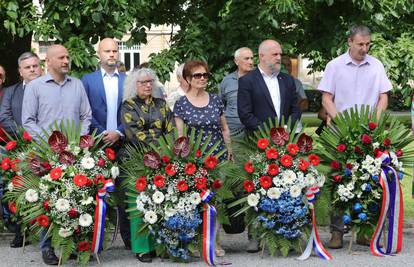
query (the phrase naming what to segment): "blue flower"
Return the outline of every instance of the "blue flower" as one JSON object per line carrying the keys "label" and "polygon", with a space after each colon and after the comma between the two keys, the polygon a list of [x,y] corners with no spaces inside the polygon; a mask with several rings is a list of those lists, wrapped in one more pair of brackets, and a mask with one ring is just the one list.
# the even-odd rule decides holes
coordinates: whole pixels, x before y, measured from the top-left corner
{"label": "blue flower", "polygon": [[358,213],[361,212],[363,207],[362,206],[360,203],[355,203],[353,207],[353,210]]}
{"label": "blue flower", "polygon": [[345,176],[349,176],[351,174],[351,170],[347,168],[345,168]]}
{"label": "blue flower", "polygon": [[378,175],[374,175],[371,177],[374,182],[378,182],[379,180],[379,179]]}
{"label": "blue flower", "polygon": [[371,184],[367,184],[364,191],[368,192],[371,191],[372,187]]}
{"label": "blue flower", "polygon": [[362,213],[359,214],[358,217],[361,221],[366,221],[367,219],[367,215],[366,214],[362,212]]}
{"label": "blue flower", "polygon": [[351,221],[351,217],[349,215],[345,214],[343,217],[343,223],[346,225],[350,223]]}

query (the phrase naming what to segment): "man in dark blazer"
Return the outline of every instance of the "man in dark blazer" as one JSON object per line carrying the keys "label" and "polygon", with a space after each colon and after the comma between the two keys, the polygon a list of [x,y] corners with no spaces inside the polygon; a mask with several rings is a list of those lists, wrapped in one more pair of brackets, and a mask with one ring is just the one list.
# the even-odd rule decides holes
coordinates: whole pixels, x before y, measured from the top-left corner
{"label": "man in dark blazer", "polygon": [[[9,135],[13,136],[17,134],[17,126],[22,126],[22,106],[25,86],[31,81],[41,76],[42,72],[39,62],[39,59],[37,55],[31,52],[26,52],[18,57],[18,68],[22,81],[4,89],[4,92],[0,108],[0,124],[2,127]],[[10,245],[10,247],[14,248],[23,247],[23,237],[21,231],[20,225],[16,223],[15,236]]]}
{"label": "man in dark blazer", "polygon": [[286,124],[289,119],[291,119],[291,128],[294,124],[301,116],[301,111],[297,103],[296,89],[293,77],[288,74],[280,72],[281,64],[282,49],[279,43],[273,40],[264,40],[259,47],[259,64],[257,68],[239,79],[238,100],[238,110],[239,118],[249,133],[255,130],[270,118],[278,117],[280,122],[283,117]]}
{"label": "man in dark blazer", "polygon": [[[81,80],[88,96],[92,112],[91,132],[96,129],[98,134],[103,134],[103,141],[114,148],[118,155],[120,143],[124,136],[124,127],[121,120],[121,109],[123,90],[123,85],[125,78],[125,73],[121,72],[117,69],[118,56],[118,45],[116,41],[110,38],[103,38],[98,46],[98,54],[100,61],[100,69],[92,73],[84,75]],[[130,227],[125,210],[125,205],[118,205],[118,214],[120,221],[120,232],[126,248],[130,250]],[[125,195],[120,185],[121,181],[119,177],[115,181],[116,189],[116,193],[121,202]]]}

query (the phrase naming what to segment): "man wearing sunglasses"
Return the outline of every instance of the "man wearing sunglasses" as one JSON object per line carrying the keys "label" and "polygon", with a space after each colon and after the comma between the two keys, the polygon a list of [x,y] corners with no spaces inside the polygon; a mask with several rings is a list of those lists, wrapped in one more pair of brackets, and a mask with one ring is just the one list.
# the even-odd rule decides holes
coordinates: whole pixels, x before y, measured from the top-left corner
{"label": "man wearing sunglasses", "polygon": [[296,121],[300,119],[301,115],[301,111],[298,105],[295,83],[293,77],[286,73],[280,72],[281,66],[282,49],[280,44],[273,40],[264,40],[259,47],[259,64],[257,68],[239,79],[238,100],[237,106],[240,119],[248,133],[255,130],[270,118],[278,118],[280,122],[283,118],[286,123],[290,117],[292,128]]}

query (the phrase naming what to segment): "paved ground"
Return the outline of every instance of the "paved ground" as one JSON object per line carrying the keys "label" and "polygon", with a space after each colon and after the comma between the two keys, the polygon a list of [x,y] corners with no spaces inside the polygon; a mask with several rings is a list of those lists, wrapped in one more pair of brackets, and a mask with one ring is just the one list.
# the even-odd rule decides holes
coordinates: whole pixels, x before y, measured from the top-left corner
{"label": "paved ground", "polygon": [[[338,250],[329,250],[334,259],[331,261],[325,261],[315,256],[312,257],[306,261],[302,262],[295,259],[298,255],[292,253],[288,258],[276,257],[271,257],[265,253],[263,257],[258,254],[249,254],[244,252],[247,242],[246,234],[232,235],[223,234],[221,238],[223,247],[228,252],[222,260],[234,266],[287,266],[291,267],[298,266],[350,266],[354,267],[359,266],[414,266],[414,229],[411,228],[404,231],[404,243],[402,253],[397,256],[382,258],[372,256],[369,251],[369,248],[356,245],[353,246],[353,251],[350,255],[346,248]],[[12,238],[12,235],[0,235],[0,266],[47,266],[43,264],[39,250],[34,246],[26,246],[24,253],[22,249],[13,249],[9,247],[9,243]],[[101,261],[103,266],[120,266],[124,267],[133,266],[152,266],[148,264],[143,264],[138,261],[131,252],[124,249],[121,243],[120,237],[118,237],[113,246],[101,254]],[[181,264],[173,263],[167,260],[156,259],[153,266],[180,266],[182,267],[203,266],[207,265],[199,259],[195,259],[189,264]],[[326,242],[328,238],[327,230],[321,229],[321,240]],[[76,266],[75,261],[70,261],[64,266]],[[89,266],[98,266],[98,262],[94,261]],[[344,240],[349,240],[349,234]]]}

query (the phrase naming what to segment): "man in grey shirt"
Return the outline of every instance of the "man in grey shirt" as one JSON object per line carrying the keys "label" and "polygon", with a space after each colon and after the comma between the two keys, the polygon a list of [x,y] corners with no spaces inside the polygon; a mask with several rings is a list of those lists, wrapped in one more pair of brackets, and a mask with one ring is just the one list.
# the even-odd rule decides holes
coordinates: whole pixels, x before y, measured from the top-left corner
{"label": "man in grey shirt", "polygon": [[[47,49],[46,60],[48,74],[31,81],[27,86],[24,93],[22,112],[22,121],[23,127],[35,138],[43,137],[42,128],[49,132],[49,126],[54,124],[55,120],[59,123],[66,120],[75,121],[78,125],[82,123],[81,135],[88,134],[92,116],[91,110],[85,90],[80,80],[67,75],[69,71],[69,55],[67,49],[61,45],[52,45]],[[42,258],[45,264],[52,265],[57,265],[59,261],[55,254],[51,245],[51,240],[46,238],[45,230],[40,237],[40,245],[42,252]]]}
{"label": "man in grey shirt", "polygon": [[76,124],[82,123],[81,135],[88,134],[91,121],[91,110],[87,96],[83,86],[80,80],[67,75],[69,71],[69,54],[65,47],[61,45],[53,45],[47,50],[46,59],[48,74],[38,78],[29,83],[25,90],[23,102],[22,115],[22,122],[25,129],[34,137],[39,136],[43,137],[42,128],[48,131],[50,126],[56,121],[59,123],[67,120],[76,122]]}

